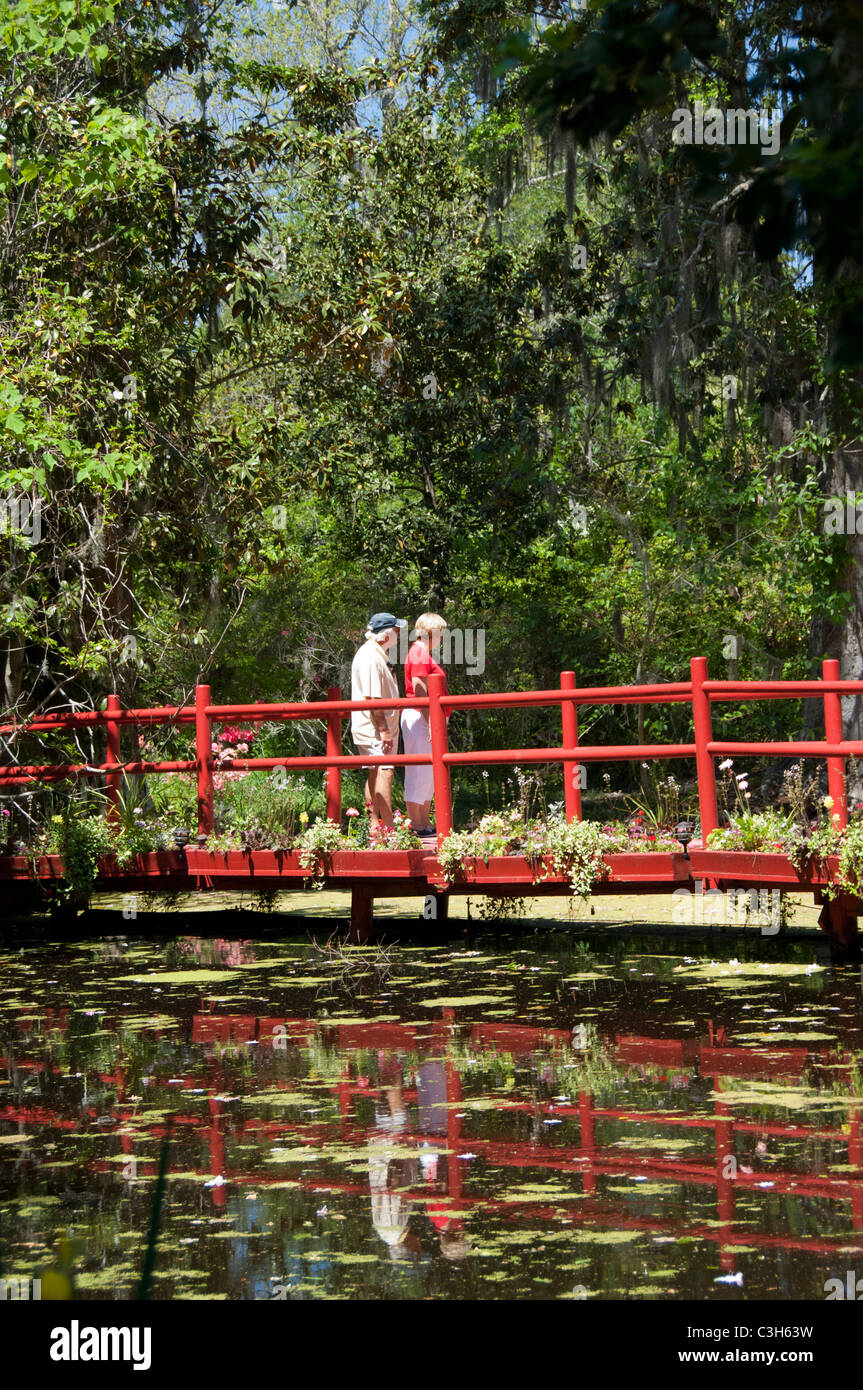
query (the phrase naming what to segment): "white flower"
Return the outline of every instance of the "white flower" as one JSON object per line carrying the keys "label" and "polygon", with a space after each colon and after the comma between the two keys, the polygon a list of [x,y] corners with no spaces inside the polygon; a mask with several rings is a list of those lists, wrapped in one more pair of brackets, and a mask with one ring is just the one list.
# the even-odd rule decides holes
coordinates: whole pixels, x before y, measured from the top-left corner
{"label": "white flower", "polygon": [[733,765],[733,760],[729,758],[719,764],[719,770],[724,771],[730,769]]}

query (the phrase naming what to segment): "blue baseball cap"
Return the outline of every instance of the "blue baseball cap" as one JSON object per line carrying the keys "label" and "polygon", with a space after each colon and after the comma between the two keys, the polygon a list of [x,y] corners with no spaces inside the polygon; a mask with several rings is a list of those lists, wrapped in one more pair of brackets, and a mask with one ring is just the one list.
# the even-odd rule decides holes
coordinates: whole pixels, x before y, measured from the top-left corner
{"label": "blue baseball cap", "polygon": [[405,628],[407,625],[406,620],[398,618],[389,613],[384,612],[375,614],[369,619],[368,626],[368,630],[375,632],[380,632],[390,628]]}

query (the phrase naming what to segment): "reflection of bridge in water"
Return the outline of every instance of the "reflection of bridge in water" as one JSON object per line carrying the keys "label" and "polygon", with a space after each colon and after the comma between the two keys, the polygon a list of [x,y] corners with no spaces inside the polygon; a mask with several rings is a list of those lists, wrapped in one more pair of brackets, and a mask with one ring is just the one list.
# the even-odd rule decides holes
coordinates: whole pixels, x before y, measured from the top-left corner
{"label": "reflection of bridge in water", "polygon": [[[357,1102],[380,1099],[388,1087],[373,1085],[349,1054],[377,1052],[399,1078],[400,1102],[414,1107],[421,1098],[417,1085],[402,1085],[406,1066],[398,1054],[443,1058],[445,1086],[435,1105],[446,1113],[436,1127],[400,1128],[394,1136],[400,1152],[413,1145],[420,1156],[439,1135],[446,1170],[437,1184],[398,1185],[399,1200],[438,1210],[443,1188],[448,1216],[457,1219],[481,1211],[515,1222],[566,1217],[575,1227],[585,1224],[715,1243],[722,1270],[733,1271],[739,1247],[792,1250],[833,1256],[863,1252],[863,1143],[859,1097],[848,1097],[846,1124],[828,1127],[736,1118],[730,1080],[800,1082],[815,1065],[829,1066],[832,1078],[850,1084],[854,1076],[850,1055],[804,1047],[752,1049],[732,1046],[711,1021],[704,1040],[617,1035],[608,1040],[607,1057],[617,1069],[663,1068],[662,1081],[671,1075],[696,1077],[702,1092],[712,1092],[712,1109],[692,1112],[599,1105],[589,1090],[566,1102],[493,1096],[495,1118],[529,1116],[535,1129],[549,1122],[573,1122],[578,1128],[578,1143],[553,1144],[536,1139],[484,1137],[471,1126],[470,1097],[463,1092],[463,1069],[448,1048],[454,1034],[454,1010],[444,1007],[441,1017],[428,1023],[344,1023],[284,1017],[195,1013],[189,1041],[206,1049],[303,1047],[319,1039],[349,1056],[338,1079],[320,1088],[336,1100],[339,1117],[323,1121],[246,1118],[237,1113],[237,1102],[255,1103],[255,1095],[223,1097],[227,1067],[217,1054],[207,1059],[208,1076],[172,1073],[171,1081],[206,1098],[208,1117],[178,1109],[171,1117],[175,1135],[195,1134],[209,1146],[209,1167],[199,1173],[226,1181],[209,1189],[213,1208],[225,1208],[230,1187],[284,1185],[284,1175],[265,1176],[230,1161],[227,1140],[271,1141],[287,1138],[310,1153],[332,1141],[363,1146],[375,1138],[375,1126],[359,1122]],[[735,1221],[737,1194],[755,1191],[848,1204],[851,1231],[830,1238],[756,1231]],[[670,1217],[630,1214],[604,1197],[597,1180],[605,1175],[715,1188],[716,1221],[681,1224]],[[846,1148],[842,1175],[767,1166],[750,1169],[734,1150],[738,1135],[837,1144]],[[459,1047],[526,1060],[572,1046],[572,1035],[565,1030],[482,1022],[462,1026]],[[477,1194],[469,1189],[469,1161],[474,1158],[496,1167],[572,1175],[581,1185],[569,1195],[556,1190],[548,1203]],[[47,1104],[0,1104],[0,1122],[73,1131],[105,1117],[104,1108],[84,1105],[78,1119]],[[711,1158],[664,1157],[638,1144],[638,1127],[646,1125],[679,1133],[713,1133]],[[95,1076],[117,1092],[109,1116],[119,1124],[133,1124],[151,1140],[163,1139],[168,1129],[162,1120],[139,1124],[136,1105],[126,1100],[127,1070],[120,1066]],[[311,1177],[300,1158],[297,1185],[312,1192],[374,1197],[372,1182],[325,1173]],[[155,1175],[159,1166],[154,1156],[136,1156],[135,1135],[119,1131],[120,1148],[141,1175]],[[51,1073],[43,1061],[5,1059],[10,1073]],[[627,1143],[600,1133],[605,1124],[634,1129]],[[69,1014],[64,1009],[46,1016],[46,1025],[64,1033]],[[97,1158],[88,1165],[91,1172],[116,1175],[116,1163]],[[305,1078],[267,1081],[268,1090],[289,1092]],[[825,1168],[823,1156],[810,1161]]]}
{"label": "reflection of bridge in water", "polygon": [[[595,890],[616,893],[670,893],[676,888],[771,886],[812,891],[822,907],[821,924],[836,956],[857,951],[858,898],[842,892],[825,901],[822,891],[836,865],[813,867],[801,875],[784,853],[725,853],[704,848],[710,832],[719,826],[714,758],[724,756],[826,759],[829,789],[839,826],[848,825],[845,759],[863,754],[863,741],[843,738],[841,697],[863,694],[863,681],[840,681],[837,660],[824,661],[821,681],[724,681],[708,679],[706,659],[692,658],[688,681],[652,685],[577,689],[574,672],[562,672],[558,690],[445,695],[440,676],[430,675],[427,698],[349,702],[333,687],[326,700],[300,703],[213,705],[209,685],[196,686],[194,706],[123,710],[115,694],[107,697],[106,710],[33,716],[29,721],[0,724],[2,738],[25,748],[32,736],[105,730],[105,761],[73,764],[0,763],[0,789],[97,776],[106,783],[110,816],[117,817],[122,774],[157,775],[193,774],[197,779],[198,842],[181,853],[138,854],[122,873],[112,861],[104,862],[98,888],[125,891],[293,887],[311,875],[294,852],[267,850],[216,854],[202,848],[214,825],[213,725],[236,719],[251,723],[322,720],[326,725],[326,753],[314,756],[219,759],[219,773],[271,769],[325,770],[327,817],[342,824],[341,769],[379,765],[432,765],[437,835],[446,836],[453,826],[450,772],[464,766],[552,764],[562,768],[566,820],[580,819],[582,775],[587,765],[609,761],[693,760],[696,768],[702,837],[689,854],[626,853],[605,855],[606,878]],[[325,865],[330,885],[351,890],[351,930],[355,940],[367,940],[372,931],[374,898],[417,894],[434,903],[433,917],[443,918],[450,893],[469,892],[508,896],[567,893],[569,884],[547,863],[541,866],[512,855],[477,863],[453,884],[444,877],[432,843],[427,851],[355,851],[332,854]],[[451,751],[447,739],[447,717],[457,710],[556,707],[560,710],[562,742],[557,747]],[[690,705],[694,739],[692,743],[596,746],[579,743],[577,712],[582,705]],[[711,720],[714,704],[783,699],[816,700],[823,706],[824,740],[752,742],[714,737]],[[352,710],[427,709],[431,738],[431,754],[363,757],[342,754],[343,722]],[[195,758],[160,761],[121,759],[121,731],[161,725],[195,727]],[[33,879],[47,887],[64,877],[61,857],[45,855],[33,869],[24,854],[0,856],[0,875],[7,904],[32,905]]]}

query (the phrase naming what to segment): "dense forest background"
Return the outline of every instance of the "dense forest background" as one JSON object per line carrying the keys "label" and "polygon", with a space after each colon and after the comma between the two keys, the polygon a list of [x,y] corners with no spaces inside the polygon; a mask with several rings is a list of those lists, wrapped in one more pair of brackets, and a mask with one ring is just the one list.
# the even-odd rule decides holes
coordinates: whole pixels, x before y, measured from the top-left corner
{"label": "dense forest background", "polygon": [[[196,681],[209,681],[218,700],[311,698],[342,685],[370,612],[440,610],[454,629],[484,632],[484,671],[452,666],[454,691],[549,686],[568,667],[583,685],[684,679],[690,655],[705,654],[714,676],[818,675],[823,656],[838,655],[844,675],[863,677],[861,538],[824,528],[824,498],[863,493],[859,437],[862,331],[863,22],[852,4],[543,3],[401,4],[395,0],[93,2],[89,0],[0,0],[0,498],[6,498],[0,607],[4,708],[14,716],[100,703],[111,690],[138,707],[188,701]],[[699,102],[781,116],[780,147],[675,145],[674,110]],[[667,738],[685,734],[686,709],[586,712],[581,729],[594,740]],[[554,711],[459,719],[458,741],[556,742]],[[800,705],[773,702],[721,717],[754,737],[799,729],[808,719]],[[38,503],[39,539],[7,520]],[[859,736],[855,702],[847,702],[846,728]]]}

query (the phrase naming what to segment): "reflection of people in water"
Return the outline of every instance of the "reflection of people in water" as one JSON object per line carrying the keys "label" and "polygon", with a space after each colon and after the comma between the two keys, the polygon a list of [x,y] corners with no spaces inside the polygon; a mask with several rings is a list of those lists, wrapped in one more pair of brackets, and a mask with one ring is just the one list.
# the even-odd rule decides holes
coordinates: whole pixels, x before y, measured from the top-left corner
{"label": "reflection of people in water", "polygon": [[[408,1141],[416,1156],[405,1154],[406,1142],[399,1137],[409,1132],[409,1115],[403,1096],[402,1066],[392,1057],[381,1058],[382,1101],[376,1108],[375,1129],[369,1138],[369,1173],[373,1228],[388,1247],[394,1260],[409,1253],[417,1257],[421,1248],[419,1238],[410,1231],[410,1215],[424,1207],[440,1243],[440,1253],[449,1260],[461,1260],[470,1250],[463,1229],[463,1221],[453,1215],[448,1200],[448,1171],[441,1151],[446,1147],[433,1141],[435,1136],[446,1138],[448,1113],[445,1063],[440,1060],[425,1061],[417,1069],[416,1078],[420,1133],[427,1135],[416,1148],[415,1141]],[[403,1189],[420,1186],[429,1193],[425,1203],[403,1196]]]}
{"label": "reflection of people in water", "polygon": [[[425,1138],[420,1145],[420,1160],[424,1182],[433,1187],[436,1196],[426,1201],[426,1212],[440,1239],[440,1252],[446,1259],[457,1260],[463,1258],[469,1253],[469,1244],[464,1233],[462,1219],[453,1215],[449,1201],[440,1199],[448,1195],[448,1171],[437,1146]],[[417,1094],[420,1132],[424,1135],[446,1137],[448,1132],[448,1113],[446,1065],[442,1059],[428,1059],[417,1068]]]}
{"label": "reflection of people in water", "polygon": [[418,1172],[417,1159],[398,1153],[405,1148],[398,1141],[398,1136],[408,1129],[408,1114],[403,1098],[403,1080],[401,1066],[392,1058],[386,1058],[381,1065],[384,1105],[376,1104],[375,1128],[369,1138],[369,1175],[372,1219],[375,1230],[388,1247],[391,1258],[398,1258],[406,1253],[419,1253],[419,1242],[409,1231],[410,1216],[416,1204],[402,1196],[398,1189],[410,1188],[416,1183]]}

